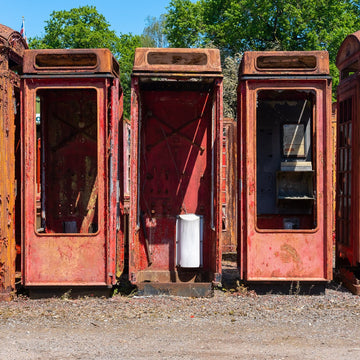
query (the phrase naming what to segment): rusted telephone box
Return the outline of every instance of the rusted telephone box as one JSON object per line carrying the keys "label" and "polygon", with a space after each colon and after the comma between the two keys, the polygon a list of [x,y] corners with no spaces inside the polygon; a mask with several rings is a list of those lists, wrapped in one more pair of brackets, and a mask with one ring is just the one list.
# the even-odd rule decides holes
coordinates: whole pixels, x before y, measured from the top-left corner
{"label": "rusted telephone box", "polygon": [[[119,153],[119,139],[123,129],[119,124],[122,117],[122,92],[119,82],[119,65],[108,49],[75,49],[71,50],[26,50],[24,57],[24,73],[22,80],[23,163],[22,168],[24,189],[22,246],[23,254],[23,284],[27,286],[111,286],[116,282],[115,274],[122,266],[123,259],[117,258],[116,249],[123,240],[120,228],[120,190],[119,161],[123,161]],[[36,198],[37,190],[40,198],[40,218],[37,219]]]}
{"label": "rusted telephone box", "polygon": [[359,144],[360,112],[359,102],[360,96],[360,30],[347,36],[340,47],[336,60],[336,64],[340,72],[340,81],[337,90],[337,172],[336,211],[336,266],[340,268],[344,283],[356,294],[360,294],[360,245],[359,220],[360,216],[359,205],[359,193],[360,189],[359,180]]}
{"label": "rusted telephone box", "polygon": [[243,57],[239,74],[238,100],[239,128],[239,258],[242,277],[249,281],[296,281],[324,281],[332,278],[332,186],[331,105],[331,79],[329,75],[329,64],[328,53],[323,51],[311,52],[246,52]]}
{"label": "rusted telephone box", "polygon": [[220,169],[222,146],[222,78],[219,51],[208,49],[162,49],[140,48],[136,50],[132,79],[131,126],[132,139],[131,164],[130,248],[129,275],[132,282],[138,284],[145,282],[172,283],[179,282],[206,282],[219,281],[221,270],[221,251],[219,243],[221,230],[221,173]]}
{"label": "rusted telephone box", "polygon": [[27,47],[26,43],[19,33],[3,25],[0,25],[0,300],[6,300],[10,299],[15,288],[16,256],[16,245],[21,246],[16,240],[20,226],[20,142],[20,77],[24,52]]}

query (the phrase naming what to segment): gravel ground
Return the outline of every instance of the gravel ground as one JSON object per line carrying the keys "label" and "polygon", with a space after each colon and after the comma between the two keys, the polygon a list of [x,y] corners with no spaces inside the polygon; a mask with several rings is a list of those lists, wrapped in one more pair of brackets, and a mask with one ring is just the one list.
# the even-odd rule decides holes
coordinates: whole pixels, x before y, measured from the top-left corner
{"label": "gravel ground", "polygon": [[0,303],[0,359],[172,359],[360,359],[360,297],[355,296],[333,281],[328,284],[324,295],[281,295],[271,294],[259,295],[241,286],[230,291],[216,290],[212,298],[185,298],[168,296],[145,297],[116,295],[111,298],[89,298],[71,299],[67,297],[35,300],[20,296],[14,302]]}

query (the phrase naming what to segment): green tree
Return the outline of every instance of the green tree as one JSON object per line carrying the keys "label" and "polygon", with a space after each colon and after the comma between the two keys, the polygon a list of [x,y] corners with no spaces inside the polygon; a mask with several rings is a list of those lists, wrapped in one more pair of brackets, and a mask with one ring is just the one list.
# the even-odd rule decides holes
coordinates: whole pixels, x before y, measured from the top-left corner
{"label": "green tree", "polygon": [[144,46],[149,47],[156,47],[163,48],[168,46],[167,38],[164,32],[165,17],[166,16],[162,15],[158,18],[150,16],[146,17],[146,25],[144,29],[142,34],[143,42]]}
{"label": "green tree", "polygon": [[115,55],[118,49],[118,38],[115,32],[109,28],[111,27],[103,15],[98,13],[95,7],[91,6],[82,6],[84,7],[74,8],[68,11],[55,11],[50,14],[50,18],[46,23],[44,30],[46,34],[42,37],[37,37],[30,39],[29,44],[30,48],[100,48],[98,47],[109,48]]}
{"label": "green tree", "polygon": [[124,117],[130,120],[131,88],[131,76],[134,58],[135,48],[144,46],[144,40],[141,36],[137,35],[127,34],[121,34],[119,38],[117,51],[120,68],[120,75],[124,96]]}
{"label": "green tree", "polygon": [[224,59],[222,69],[223,67],[223,88],[224,94],[223,105],[223,109],[224,117],[232,118],[236,118],[237,102],[237,95],[238,73],[239,65],[241,57],[238,53],[234,56],[229,56]]}
{"label": "green tree", "polygon": [[190,47],[201,46],[202,42],[202,35],[201,26],[202,20],[201,16],[202,12],[202,4],[198,1],[194,3],[190,0],[171,0],[167,8],[168,12],[165,16],[165,27],[164,31],[167,37],[169,44],[174,47]]}
{"label": "green tree", "polygon": [[143,45],[144,40],[141,36],[129,34],[120,34],[119,36],[113,31],[103,15],[98,13],[96,7],[90,6],[77,7],[67,11],[55,11],[51,13],[50,18],[46,23],[45,28],[45,35],[42,37],[36,37],[29,40],[29,48],[109,48],[120,63],[120,76],[124,94],[124,116],[129,118],[130,114],[131,77],[135,48]]}
{"label": "green tree", "polygon": [[[334,79],[334,84],[337,85],[338,73],[335,66],[336,55],[341,43],[347,35],[358,30],[360,26],[360,10],[359,1],[347,0],[222,0],[200,0],[190,4],[190,0],[174,0],[170,2],[166,16],[166,33],[171,44],[179,44],[183,46],[206,46],[210,44],[220,49],[223,59],[248,50],[325,50],[329,51],[331,73]],[[190,41],[183,41],[184,37]]]}
{"label": "green tree", "polygon": [[[334,51],[332,45],[343,39],[345,35],[357,30],[360,24],[360,7],[357,1],[345,0],[237,0],[200,0],[193,3],[189,0],[172,0],[169,5],[165,24],[170,44],[182,43],[188,46],[205,45],[211,43],[224,52],[224,57],[248,50],[267,50],[271,49],[286,50],[295,50],[324,49]],[[189,34],[192,35],[189,41],[183,42],[183,38],[189,39]]]}

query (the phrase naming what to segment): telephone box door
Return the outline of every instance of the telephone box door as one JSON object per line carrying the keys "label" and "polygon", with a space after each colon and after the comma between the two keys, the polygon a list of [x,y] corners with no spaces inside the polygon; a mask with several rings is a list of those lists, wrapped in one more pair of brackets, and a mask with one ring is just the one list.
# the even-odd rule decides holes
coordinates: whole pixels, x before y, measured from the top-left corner
{"label": "telephone box door", "polygon": [[[23,171],[25,200],[23,204],[24,223],[23,244],[24,252],[23,283],[27,286],[50,285],[65,285],[109,286],[115,283],[116,261],[116,245],[120,219],[119,206],[118,137],[122,98],[118,79],[110,77],[50,77],[33,75],[23,78]],[[40,211],[36,212],[36,200],[37,190],[40,201]],[[40,177],[37,187],[36,174],[37,167]],[[36,152],[36,145],[39,141],[41,150]],[[122,261],[118,259],[120,266]]]}
{"label": "telephone box door", "polygon": [[219,54],[217,50],[209,49],[159,49],[139,48],[135,54],[132,83],[132,114],[131,189],[129,257],[129,272],[131,283],[156,282],[160,283],[183,282],[198,282],[207,283],[219,280],[221,268],[220,227],[220,192],[221,188],[220,167],[222,120],[222,80]]}
{"label": "telephone box door", "polygon": [[331,167],[332,163],[330,109],[331,92],[327,65],[327,52],[258,52],[250,53],[244,55],[240,79],[239,96],[241,109],[240,130],[240,209],[240,241],[242,276],[248,281],[289,280],[324,281],[332,278],[332,184]]}

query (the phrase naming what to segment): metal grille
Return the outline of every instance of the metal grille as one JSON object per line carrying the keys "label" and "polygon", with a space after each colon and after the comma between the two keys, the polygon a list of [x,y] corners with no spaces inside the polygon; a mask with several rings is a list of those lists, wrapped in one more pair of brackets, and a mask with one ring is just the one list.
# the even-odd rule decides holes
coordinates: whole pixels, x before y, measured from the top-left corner
{"label": "metal grille", "polygon": [[337,241],[342,244],[346,245],[350,245],[351,213],[351,181],[352,159],[352,98],[348,98],[339,104],[339,117],[337,145],[337,190],[336,233]]}

